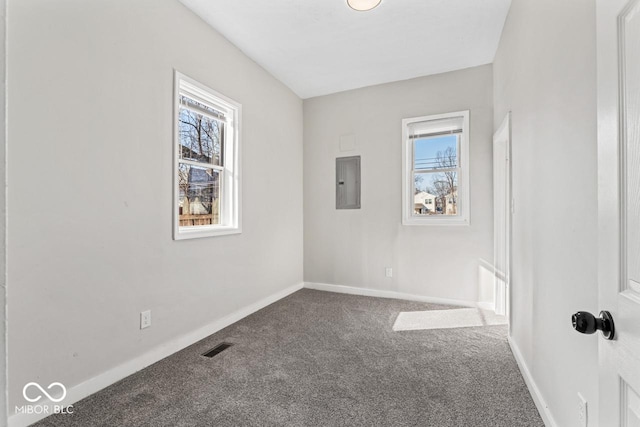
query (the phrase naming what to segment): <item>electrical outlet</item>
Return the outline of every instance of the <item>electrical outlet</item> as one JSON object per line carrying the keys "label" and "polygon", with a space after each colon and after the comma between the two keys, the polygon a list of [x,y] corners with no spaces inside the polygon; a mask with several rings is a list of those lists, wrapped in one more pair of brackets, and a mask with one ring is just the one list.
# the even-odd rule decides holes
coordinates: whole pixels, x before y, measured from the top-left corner
{"label": "electrical outlet", "polygon": [[388,277],[392,277],[393,275],[393,271],[391,267],[387,267],[386,269],[385,267],[385,276]]}
{"label": "electrical outlet", "polygon": [[579,393],[578,394],[578,412],[579,426],[582,427],[587,427],[588,425],[587,400]]}
{"label": "electrical outlet", "polygon": [[148,310],[140,313],[140,329],[144,329],[150,327],[151,325],[151,312],[152,311]]}

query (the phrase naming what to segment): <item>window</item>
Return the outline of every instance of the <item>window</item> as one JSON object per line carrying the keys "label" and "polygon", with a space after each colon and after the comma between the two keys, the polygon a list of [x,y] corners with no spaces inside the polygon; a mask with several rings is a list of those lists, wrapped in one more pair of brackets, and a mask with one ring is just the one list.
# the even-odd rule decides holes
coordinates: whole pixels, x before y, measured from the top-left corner
{"label": "window", "polygon": [[[469,111],[458,112],[413,118],[403,120],[403,225],[469,225],[469,138],[468,134],[469,124]],[[435,205],[435,209],[425,209],[424,204],[431,204],[432,199]]]}
{"label": "window", "polygon": [[239,148],[241,105],[175,71],[175,125],[174,148],[175,163],[174,176],[174,240],[241,233]]}

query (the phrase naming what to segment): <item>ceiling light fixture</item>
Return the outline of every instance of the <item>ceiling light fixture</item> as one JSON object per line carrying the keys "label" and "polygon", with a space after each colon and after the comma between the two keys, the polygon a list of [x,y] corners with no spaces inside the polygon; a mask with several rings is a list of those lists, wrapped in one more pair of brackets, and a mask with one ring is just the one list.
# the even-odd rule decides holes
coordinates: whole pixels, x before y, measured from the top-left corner
{"label": "ceiling light fixture", "polygon": [[357,11],[366,11],[371,10],[378,6],[381,2],[381,0],[347,0],[347,4],[353,9]]}

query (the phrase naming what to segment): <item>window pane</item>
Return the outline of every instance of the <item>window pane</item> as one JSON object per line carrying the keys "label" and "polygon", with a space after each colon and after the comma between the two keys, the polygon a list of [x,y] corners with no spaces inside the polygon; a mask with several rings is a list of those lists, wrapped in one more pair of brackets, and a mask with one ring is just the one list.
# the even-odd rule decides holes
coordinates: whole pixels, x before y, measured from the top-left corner
{"label": "window pane", "polygon": [[458,215],[458,207],[457,202],[458,194],[457,187],[457,171],[447,171],[449,172],[414,173],[414,215]]}
{"label": "window pane", "polygon": [[189,97],[184,95],[180,95],[180,104],[185,106],[190,107],[195,110],[202,110],[216,117],[223,119],[225,114],[221,111],[220,111],[215,108],[197,101]]}
{"label": "window pane", "polygon": [[220,225],[220,175],[219,171],[214,169],[194,167],[186,164],[179,164],[178,176],[179,180],[179,224],[181,227],[188,226],[199,226]]}
{"label": "window pane", "polygon": [[223,134],[224,123],[183,107],[179,109],[179,140],[180,148],[179,153],[180,159],[190,160],[215,165],[221,165],[221,145]]}
{"label": "window pane", "polygon": [[432,137],[416,139],[414,142],[414,170],[454,168],[458,167],[457,150],[458,135],[446,135],[444,136]]}

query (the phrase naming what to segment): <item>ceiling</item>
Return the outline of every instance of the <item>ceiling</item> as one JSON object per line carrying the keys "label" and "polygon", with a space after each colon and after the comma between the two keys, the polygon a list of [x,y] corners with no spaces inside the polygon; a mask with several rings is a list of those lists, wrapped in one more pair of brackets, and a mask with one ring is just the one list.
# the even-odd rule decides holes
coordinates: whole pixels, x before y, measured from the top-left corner
{"label": "ceiling", "polygon": [[179,0],[212,26],[246,54],[303,98],[308,98],[356,88],[466,68],[493,62],[494,57],[511,0],[383,0],[377,8],[367,12],[358,12],[350,9],[344,0]]}

